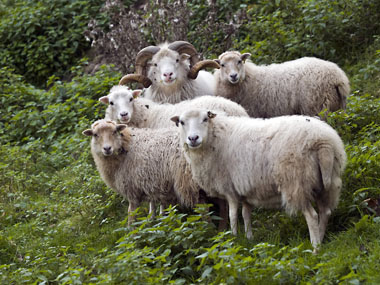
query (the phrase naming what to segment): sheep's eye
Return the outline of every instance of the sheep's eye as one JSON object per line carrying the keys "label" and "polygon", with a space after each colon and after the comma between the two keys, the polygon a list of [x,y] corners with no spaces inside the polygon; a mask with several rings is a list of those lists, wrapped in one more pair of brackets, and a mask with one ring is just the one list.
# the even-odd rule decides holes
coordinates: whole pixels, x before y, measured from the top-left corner
{"label": "sheep's eye", "polygon": [[176,59],[177,64],[179,61],[179,59]]}
{"label": "sheep's eye", "polygon": [[242,62],[242,60],[240,60],[239,59],[238,64],[241,64]]}
{"label": "sheep's eye", "polygon": [[113,101],[110,101],[110,105],[114,105]]}
{"label": "sheep's eye", "polygon": [[113,130],[113,135],[116,135],[118,133],[116,129],[114,132]]}
{"label": "sheep's eye", "polygon": [[208,120],[208,118],[207,117],[203,119],[203,122],[207,122]]}
{"label": "sheep's eye", "polygon": [[181,123],[179,124],[184,125],[184,122],[182,121],[179,122]]}
{"label": "sheep's eye", "polygon": [[157,63],[154,63],[154,66],[157,67]]}
{"label": "sheep's eye", "polygon": [[225,67],[225,65],[223,64],[221,64],[221,67]]}
{"label": "sheep's eye", "polygon": [[132,102],[133,98],[130,98],[129,102]]}
{"label": "sheep's eye", "polygon": [[98,134],[94,134],[92,135],[96,138],[98,138]]}

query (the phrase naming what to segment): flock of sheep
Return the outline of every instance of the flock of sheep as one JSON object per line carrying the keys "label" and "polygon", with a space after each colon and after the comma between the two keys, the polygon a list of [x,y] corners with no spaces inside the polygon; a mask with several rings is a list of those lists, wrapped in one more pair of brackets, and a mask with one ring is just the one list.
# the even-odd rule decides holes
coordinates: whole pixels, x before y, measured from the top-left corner
{"label": "flock of sheep", "polygon": [[[150,202],[150,212],[154,217],[158,204],[162,209],[172,203],[190,207],[202,201],[200,190],[219,201],[222,219],[228,215],[232,232],[236,236],[239,204],[242,203],[242,214],[247,238],[252,238],[251,213],[253,207],[284,208],[290,215],[300,211],[306,219],[312,245],[316,251],[323,239],[329,216],[337,205],[342,185],[341,177],[346,161],[344,146],[336,131],[323,121],[316,117],[321,110],[334,111],[345,107],[346,98],[350,91],[349,81],[345,74],[336,64],[315,58],[304,58],[279,64],[260,66],[248,61],[250,54],[227,50],[215,60],[199,60],[198,54],[192,44],[183,41],[143,48],[136,57],[135,74],[124,75],[118,86],[113,87],[108,95],[98,99],[107,106],[105,119],[94,122],[83,134],[91,137],[91,151],[101,177],[108,186],[127,198],[129,205],[128,213],[133,211],[144,201]],[[133,90],[123,85],[138,81],[144,86],[144,90]],[[202,70],[206,68],[216,68],[215,74]],[[135,219],[130,215],[128,220],[129,226]]]}

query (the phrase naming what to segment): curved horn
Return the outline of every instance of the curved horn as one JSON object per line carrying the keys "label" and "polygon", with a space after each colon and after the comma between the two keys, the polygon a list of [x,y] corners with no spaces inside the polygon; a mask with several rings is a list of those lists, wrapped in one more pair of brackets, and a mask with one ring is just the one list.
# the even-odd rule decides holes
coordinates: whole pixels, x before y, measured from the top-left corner
{"label": "curved horn", "polygon": [[195,64],[190,70],[188,74],[188,78],[192,79],[196,79],[200,70],[202,69],[209,68],[215,68],[219,69],[220,67],[220,65],[216,62],[213,60],[204,60]]}
{"label": "curved horn", "polygon": [[160,49],[159,47],[155,46],[148,46],[139,51],[136,57],[135,66],[135,73],[138,74],[147,76],[146,75],[146,67],[147,61],[151,59]]}
{"label": "curved horn", "polygon": [[180,54],[185,53],[190,55],[190,62],[191,66],[194,66],[199,60],[198,54],[194,46],[188,42],[184,41],[176,41],[168,45],[168,47],[169,49],[177,51]]}
{"label": "curved horn", "polygon": [[124,85],[130,82],[138,82],[142,84],[143,84],[144,87],[147,88],[152,84],[152,81],[147,77],[143,75],[139,74],[130,74],[123,76],[119,82],[119,85]]}

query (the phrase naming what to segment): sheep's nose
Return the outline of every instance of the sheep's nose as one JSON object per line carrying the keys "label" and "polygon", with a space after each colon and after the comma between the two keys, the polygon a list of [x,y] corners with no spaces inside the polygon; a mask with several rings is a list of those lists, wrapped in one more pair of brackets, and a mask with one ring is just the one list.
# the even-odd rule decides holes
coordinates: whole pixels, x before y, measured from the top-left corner
{"label": "sheep's nose", "polygon": [[173,74],[173,72],[166,72],[168,73],[164,73],[164,77],[170,78]]}
{"label": "sheep's nose", "polygon": [[237,73],[232,73],[234,74],[230,74],[231,79],[234,81],[238,80],[237,79]]}
{"label": "sheep's nose", "polygon": [[111,146],[104,146],[103,149],[105,152],[110,152],[111,150]]}
{"label": "sheep's nose", "polygon": [[197,141],[199,138],[199,136],[197,135],[193,136],[190,136],[188,137],[189,141],[193,142],[193,143]]}
{"label": "sheep's nose", "polygon": [[121,112],[120,115],[121,117],[125,117],[128,116],[128,112]]}

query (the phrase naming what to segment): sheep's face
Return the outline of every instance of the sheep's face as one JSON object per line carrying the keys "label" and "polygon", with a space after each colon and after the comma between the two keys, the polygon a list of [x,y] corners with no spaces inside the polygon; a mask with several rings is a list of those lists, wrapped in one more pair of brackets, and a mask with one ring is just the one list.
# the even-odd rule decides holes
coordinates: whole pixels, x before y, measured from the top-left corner
{"label": "sheep's face", "polygon": [[199,110],[191,110],[187,111],[180,116],[176,116],[170,119],[173,121],[180,127],[180,136],[182,143],[187,145],[191,149],[196,149],[200,148],[207,143],[208,136],[208,132],[209,124],[210,120],[216,116],[215,114],[209,111]]}
{"label": "sheep's face", "polygon": [[127,123],[131,120],[133,113],[134,108],[133,107],[134,103],[134,99],[141,94],[141,90],[134,90],[124,89],[126,90],[112,92],[108,95],[100,98],[99,101],[105,104],[109,104],[111,109],[112,119],[120,122],[121,123]]}
{"label": "sheep's face", "polygon": [[167,87],[177,84],[187,78],[187,75],[189,71],[189,54],[180,54],[175,51],[166,49],[162,49],[159,53],[155,54],[152,59],[150,65],[148,76],[153,82],[153,84],[158,84]]}
{"label": "sheep's face", "polygon": [[95,122],[92,126],[92,128],[84,131],[83,134],[87,136],[92,136],[91,146],[93,151],[99,155],[108,156],[112,156],[110,155],[117,154],[121,150],[123,146],[123,142],[122,135],[121,131],[125,129],[127,125],[117,124],[113,123],[115,122],[102,120]]}
{"label": "sheep's face", "polygon": [[220,66],[220,75],[223,81],[229,82],[231,84],[237,84],[245,79],[245,70],[244,66],[245,60],[251,55],[248,53],[241,54],[238,52],[233,51],[231,52],[226,52],[219,56],[219,59],[215,60]]}

